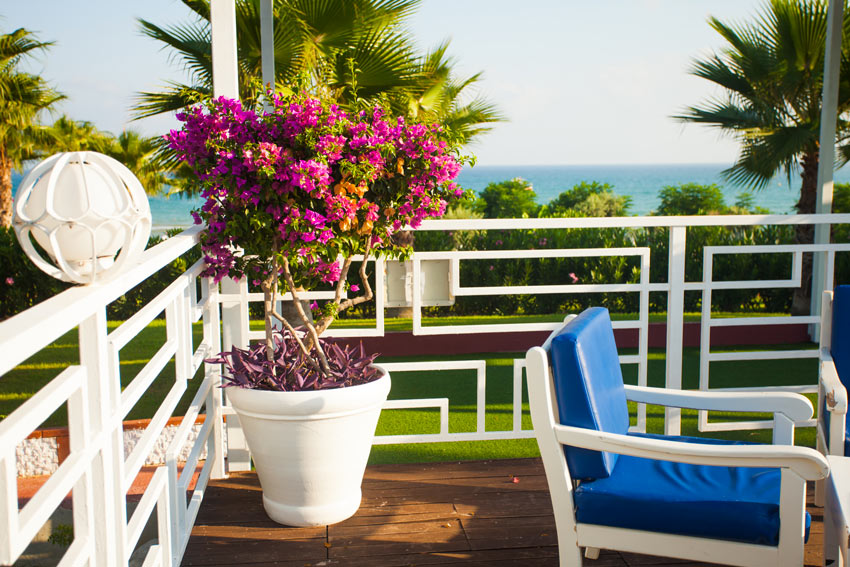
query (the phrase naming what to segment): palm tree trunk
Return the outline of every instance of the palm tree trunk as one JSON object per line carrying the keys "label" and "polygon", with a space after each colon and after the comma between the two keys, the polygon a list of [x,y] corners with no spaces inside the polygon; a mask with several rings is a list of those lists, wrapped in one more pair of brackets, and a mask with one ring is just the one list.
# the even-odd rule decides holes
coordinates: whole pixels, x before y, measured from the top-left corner
{"label": "palm tree trunk", "polygon": [[[817,150],[805,154],[801,160],[802,171],[801,176],[802,182],[799,200],[795,207],[798,214],[811,214],[815,213],[817,194],[817,175],[819,155]],[[812,277],[813,271],[813,255],[809,253],[804,253],[802,263],[801,286],[793,291],[791,315],[806,315],[810,314]],[[796,244],[812,244],[814,240],[814,225],[796,225]]]}
{"label": "palm tree trunk", "polygon": [[0,145],[0,227],[5,228],[11,227],[12,221],[12,207],[13,203],[12,194],[12,181],[11,177],[12,171],[12,162],[8,159],[5,146]]}

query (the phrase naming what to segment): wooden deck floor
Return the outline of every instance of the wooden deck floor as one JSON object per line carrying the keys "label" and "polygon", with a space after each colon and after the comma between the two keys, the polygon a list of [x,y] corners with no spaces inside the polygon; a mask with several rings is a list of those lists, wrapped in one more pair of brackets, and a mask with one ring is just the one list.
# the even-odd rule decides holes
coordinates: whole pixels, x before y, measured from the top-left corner
{"label": "wooden deck floor", "polygon": [[[262,509],[260,486],[254,473],[238,473],[223,481],[211,481],[183,560],[183,566],[242,566],[313,567],[336,566],[359,567],[417,566],[526,567],[558,566],[555,527],[543,469],[539,458],[455,463],[369,466],[363,485],[363,498],[360,510],[353,518],[332,526],[315,528],[287,528],[270,521]],[[603,551],[598,560],[584,562],[588,567],[689,565],[683,561]],[[822,509],[809,507],[814,520],[806,553],[806,567],[822,565]]]}

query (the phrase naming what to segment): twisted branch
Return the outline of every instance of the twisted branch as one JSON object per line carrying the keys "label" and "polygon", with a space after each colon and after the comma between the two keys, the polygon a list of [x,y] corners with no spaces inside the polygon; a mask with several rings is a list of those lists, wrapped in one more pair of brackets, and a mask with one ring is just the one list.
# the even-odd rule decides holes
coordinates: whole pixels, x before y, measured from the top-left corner
{"label": "twisted branch", "polygon": [[[345,259],[336,288],[335,293],[334,302],[337,306],[336,313],[365,302],[371,300],[373,296],[373,291],[369,283],[366,271],[366,265],[372,248],[371,237],[368,237],[367,242],[359,272],[365,291],[364,295],[342,301],[342,293],[352,261],[351,256]],[[335,318],[335,316],[324,316],[317,327],[318,333],[322,333],[328,328]]]}
{"label": "twisted branch", "polygon": [[327,358],[319,342],[319,337],[316,327],[308,319],[304,311],[299,297],[296,291],[296,287],[289,266],[288,259],[283,257],[283,274],[290,290],[296,310],[305,325],[311,340],[312,344],[315,348],[324,374],[329,376],[331,372]]}
{"label": "twisted branch", "polygon": [[272,309],[272,315],[282,323],[292,335],[295,339],[302,353],[304,354],[307,361],[316,371],[322,373],[322,370],[317,362],[311,357],[309,352],[299,336],[295,328],[279,313],[274,309]]}

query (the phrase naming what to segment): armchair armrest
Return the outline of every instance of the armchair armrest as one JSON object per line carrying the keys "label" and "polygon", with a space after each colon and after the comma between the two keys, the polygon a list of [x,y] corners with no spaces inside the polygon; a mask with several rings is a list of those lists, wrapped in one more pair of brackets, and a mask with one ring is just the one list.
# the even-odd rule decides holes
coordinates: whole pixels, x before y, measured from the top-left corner
{"label": "armchair armrest", "polygon": [[830,467],[825,457],[814,449],[784,445],[726,445],[704,444],[649,438],[636,437],[562,425],[554,425],[555,438],[564,445],[637,457],[701,465],[767,468],[788,468],[805,480],[818,480],[828,477]]}
{"label": "armchair armrest", "polygon": [[825,397],[825,405],[828,412],[835,414],[847,414],[847,393],[846,389],[840,380],[833,360],[828,348],[822,348],[820,353],[821,365],[820,379]]}
{"label": "armchair armrest", "polygon": [[692,409],[728,411],[781,413],[793,421],[802,421],[810,419],[813,414],[813,406],[807,398],[798,394],[787,392],[718,392],[670,390],[659,388],[644,387],[625,385],[626,398],[636,402]]}

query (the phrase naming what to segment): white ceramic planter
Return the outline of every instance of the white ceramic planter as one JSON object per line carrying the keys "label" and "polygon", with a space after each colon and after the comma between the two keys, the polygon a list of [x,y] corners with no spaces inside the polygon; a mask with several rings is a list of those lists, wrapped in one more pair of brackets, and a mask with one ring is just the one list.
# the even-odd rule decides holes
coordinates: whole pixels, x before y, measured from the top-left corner
{"label": "white ceramic planter", "polygon": [[381,368],[383,375],[380,379],[366,384],[338,389],[297,392],[281,392],[227,388],[227,396],[239,416],[263,491],[264,508],[272,520],[288,526],[316,526],[336,523],[353,515],[359,507],[361,499],[361,485],[381,408],[388,395],[391,383],[389,373]]}

